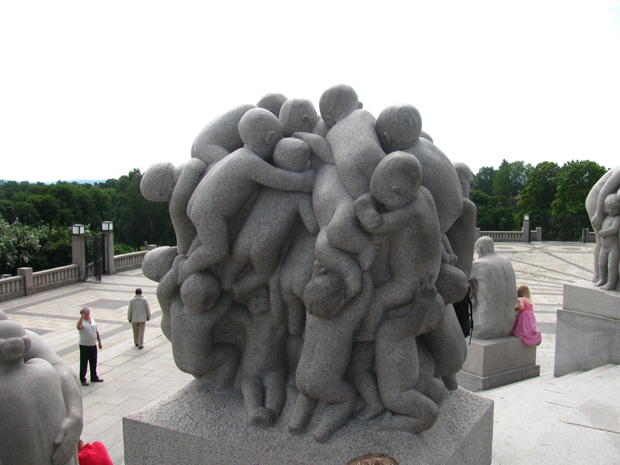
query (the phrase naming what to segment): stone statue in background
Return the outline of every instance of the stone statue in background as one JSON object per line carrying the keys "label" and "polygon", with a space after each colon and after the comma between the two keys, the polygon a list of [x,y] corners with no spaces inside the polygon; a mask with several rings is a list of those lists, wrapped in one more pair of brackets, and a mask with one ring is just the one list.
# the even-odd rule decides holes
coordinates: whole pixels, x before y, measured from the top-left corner
{"label": "stone statue in background", "polygon": [[[592,188],[587,197],[585,202],[585,206],[587,211],[595,233],[596,241],[594,252],[594,271],[592,281],[595,285],[604,286],[609,290],[617,290],[617,285],[606,286],[607,279],[602,279],[601,272],[602,268],[607,268],[607,263],[601,264],[600,257],[603,252],[601,250],[603,239],[600,234],[605,220],[608,215],[605,210],[606,199],[612,195],[616,195],[617,199],[620,200],[620,164],[610,170],[604,175],[599,180]],[[610,245],[610,237],[605,242]],[[615,274],[619,271],[615,269]]]}
{"label": "stone statue in background", "polygon": [[269,93],[256,104],[238,107],[213,119],[198,136],[192,148],[192,159],[183,165],[157,164],[148,169],[140,186],[144,196],[153,201],[170,201],[170,213],[177,238],[177,248],[163,247],[147,253],[142,267],[146,276],[158,283],[157,295],[162,311],[162,331],[172,342],[175,363],[211,390],[238,388],[250,426],[271,427],[282,414],[290,432],[303,435],[308,429],[316,441],[325,442],[350,421],[367,422],[371,427],[419,433],[432,427],[441,413],[442,402],[458,387],[455,380],[468,351],[451,303],[461,300],[466,293],[475,231],[475,209],[461,183],[472,172],[452,163],[421,130],[421,116],[412,105],[389,106],[377,120],[365,110],[351,86],[339,85],[327,89],[319,99],[320,116],[309,100]]}
{"label": "stone statue in background", "polygon": [[478,239],[475,244],[475,250],[479,258],[473,262],[471,273],[469,277],[473,293],[473,318],[474,322],[473,337],[480,339],[493,339],[510,335],[515,321],[514,311],[517,299],[516,275],[510,260],[495,253],[493,239],[485,236]]}
{"label": "stone statue in background", "polygon": [[[34,464],[41,465],[64,464],[77,465],[77,444],[82,427],[81,408],[81,393],[76,375],[70,376],[70,369],[63,364],[65,369],[58,370],[50,361],[37,356],[48,356],[48,346],[41,347],[42,340],[35,337],[33,349],[33,333],[27,332],[20,324],[6,320],[0,320],[0,418],[0,464]],[[76,415],[79,409],[79,421],[71,417]],[[69,401],[64,397],[65,393],[69,394]]]}

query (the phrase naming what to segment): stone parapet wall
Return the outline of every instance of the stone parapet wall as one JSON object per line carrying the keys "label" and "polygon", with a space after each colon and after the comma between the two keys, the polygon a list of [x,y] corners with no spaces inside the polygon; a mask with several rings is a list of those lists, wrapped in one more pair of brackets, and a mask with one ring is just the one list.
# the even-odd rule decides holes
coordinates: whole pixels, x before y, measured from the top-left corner
{"label": "stone parapet wall", "polygon": [[119,272],[139,268],[141,268],[144,257],[148,251],[141,251],[132,253],[114,256],[114,268],[115,272]]}

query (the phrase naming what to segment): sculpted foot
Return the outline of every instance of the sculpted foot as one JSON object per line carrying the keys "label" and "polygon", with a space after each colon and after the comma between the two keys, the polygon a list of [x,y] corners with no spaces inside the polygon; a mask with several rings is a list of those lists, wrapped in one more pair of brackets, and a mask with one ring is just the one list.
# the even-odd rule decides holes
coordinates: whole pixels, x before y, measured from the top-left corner
{"label": "sculpted foot", "polygon": [[358,254],[357,258],[360,265],[362,271],[367,271],[371,267],[375,260],[379,251],[380,247],[376,243],[372,242],[360,253]]}
{"label": "sculpted foot", "polygon": [[356,274],[347,276],[344,280],[345,282],[346,296],[349,300],[354,297],[361,292],[362,288],[362,281],[361,276]]}
{"label": "sculpted foot", "polygon": [[300,393],[297,398],[294,412],[288,426],[290,432],[295,433],[302,433],[306,428],[313,415],[317,401],[306,396]]}
{"label": "sculpted foot", "polygon": [[365,421],[371,420],[377,417],[386,411],[386,407],[382,404],[375,404],[377,405],[370,404],[366,404],[358,413],[354,415],[356,419],[360,420]]}
{"label": "sculpted foot", "polygon": [[458,389],[458,383],[456,379],[456,375],[446,375],[448,376],[443,376],[442,379],[447,389],[452,391]]}
{"label": "sculpted foot", "polygon": [[275,420],[276,416],[275,412],[267,408],[263,407],[258,407],[254,412],[251,417],[250,422],[253,424],[261,426],[268,426],[272,425]]}

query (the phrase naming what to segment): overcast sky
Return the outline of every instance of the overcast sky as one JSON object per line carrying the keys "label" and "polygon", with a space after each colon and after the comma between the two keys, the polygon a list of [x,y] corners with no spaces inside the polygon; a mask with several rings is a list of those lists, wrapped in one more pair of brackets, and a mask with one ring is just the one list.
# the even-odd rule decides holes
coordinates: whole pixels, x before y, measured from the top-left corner
{"label": "overcast sky", "polygon": [[503,159],[536,164],[543,161],[593,160],[608,168],[620,164],[620,0],[502,1],[337,1],[154,1],[21,1],[0,2],[0,119],[0,179],[38,181],[117,178],[135,168],[145,169],[160,160],[178,164],[188,160],[193,139],[213,117],[238,105],[255,102],[269,91],[312,100],[317,107],[321,92],[335,84],[352,84],[367,109],[376,116],[388,105],[405,102],[415,105],[423,117],[423,127],[451,160],[466,162],[475,173],[483,166],[498,167]]}

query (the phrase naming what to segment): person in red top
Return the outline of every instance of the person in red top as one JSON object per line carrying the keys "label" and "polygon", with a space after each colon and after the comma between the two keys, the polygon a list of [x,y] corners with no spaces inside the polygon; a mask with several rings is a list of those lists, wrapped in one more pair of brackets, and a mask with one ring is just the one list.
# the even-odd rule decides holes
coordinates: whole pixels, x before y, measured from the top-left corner
{"label": "person in red top", "polygon": [[100,441],[96,441],[91,444],[86,444],[80,439],[78,443],[78,455],[79,465],[113,465],[113,464],[105,447]]}

